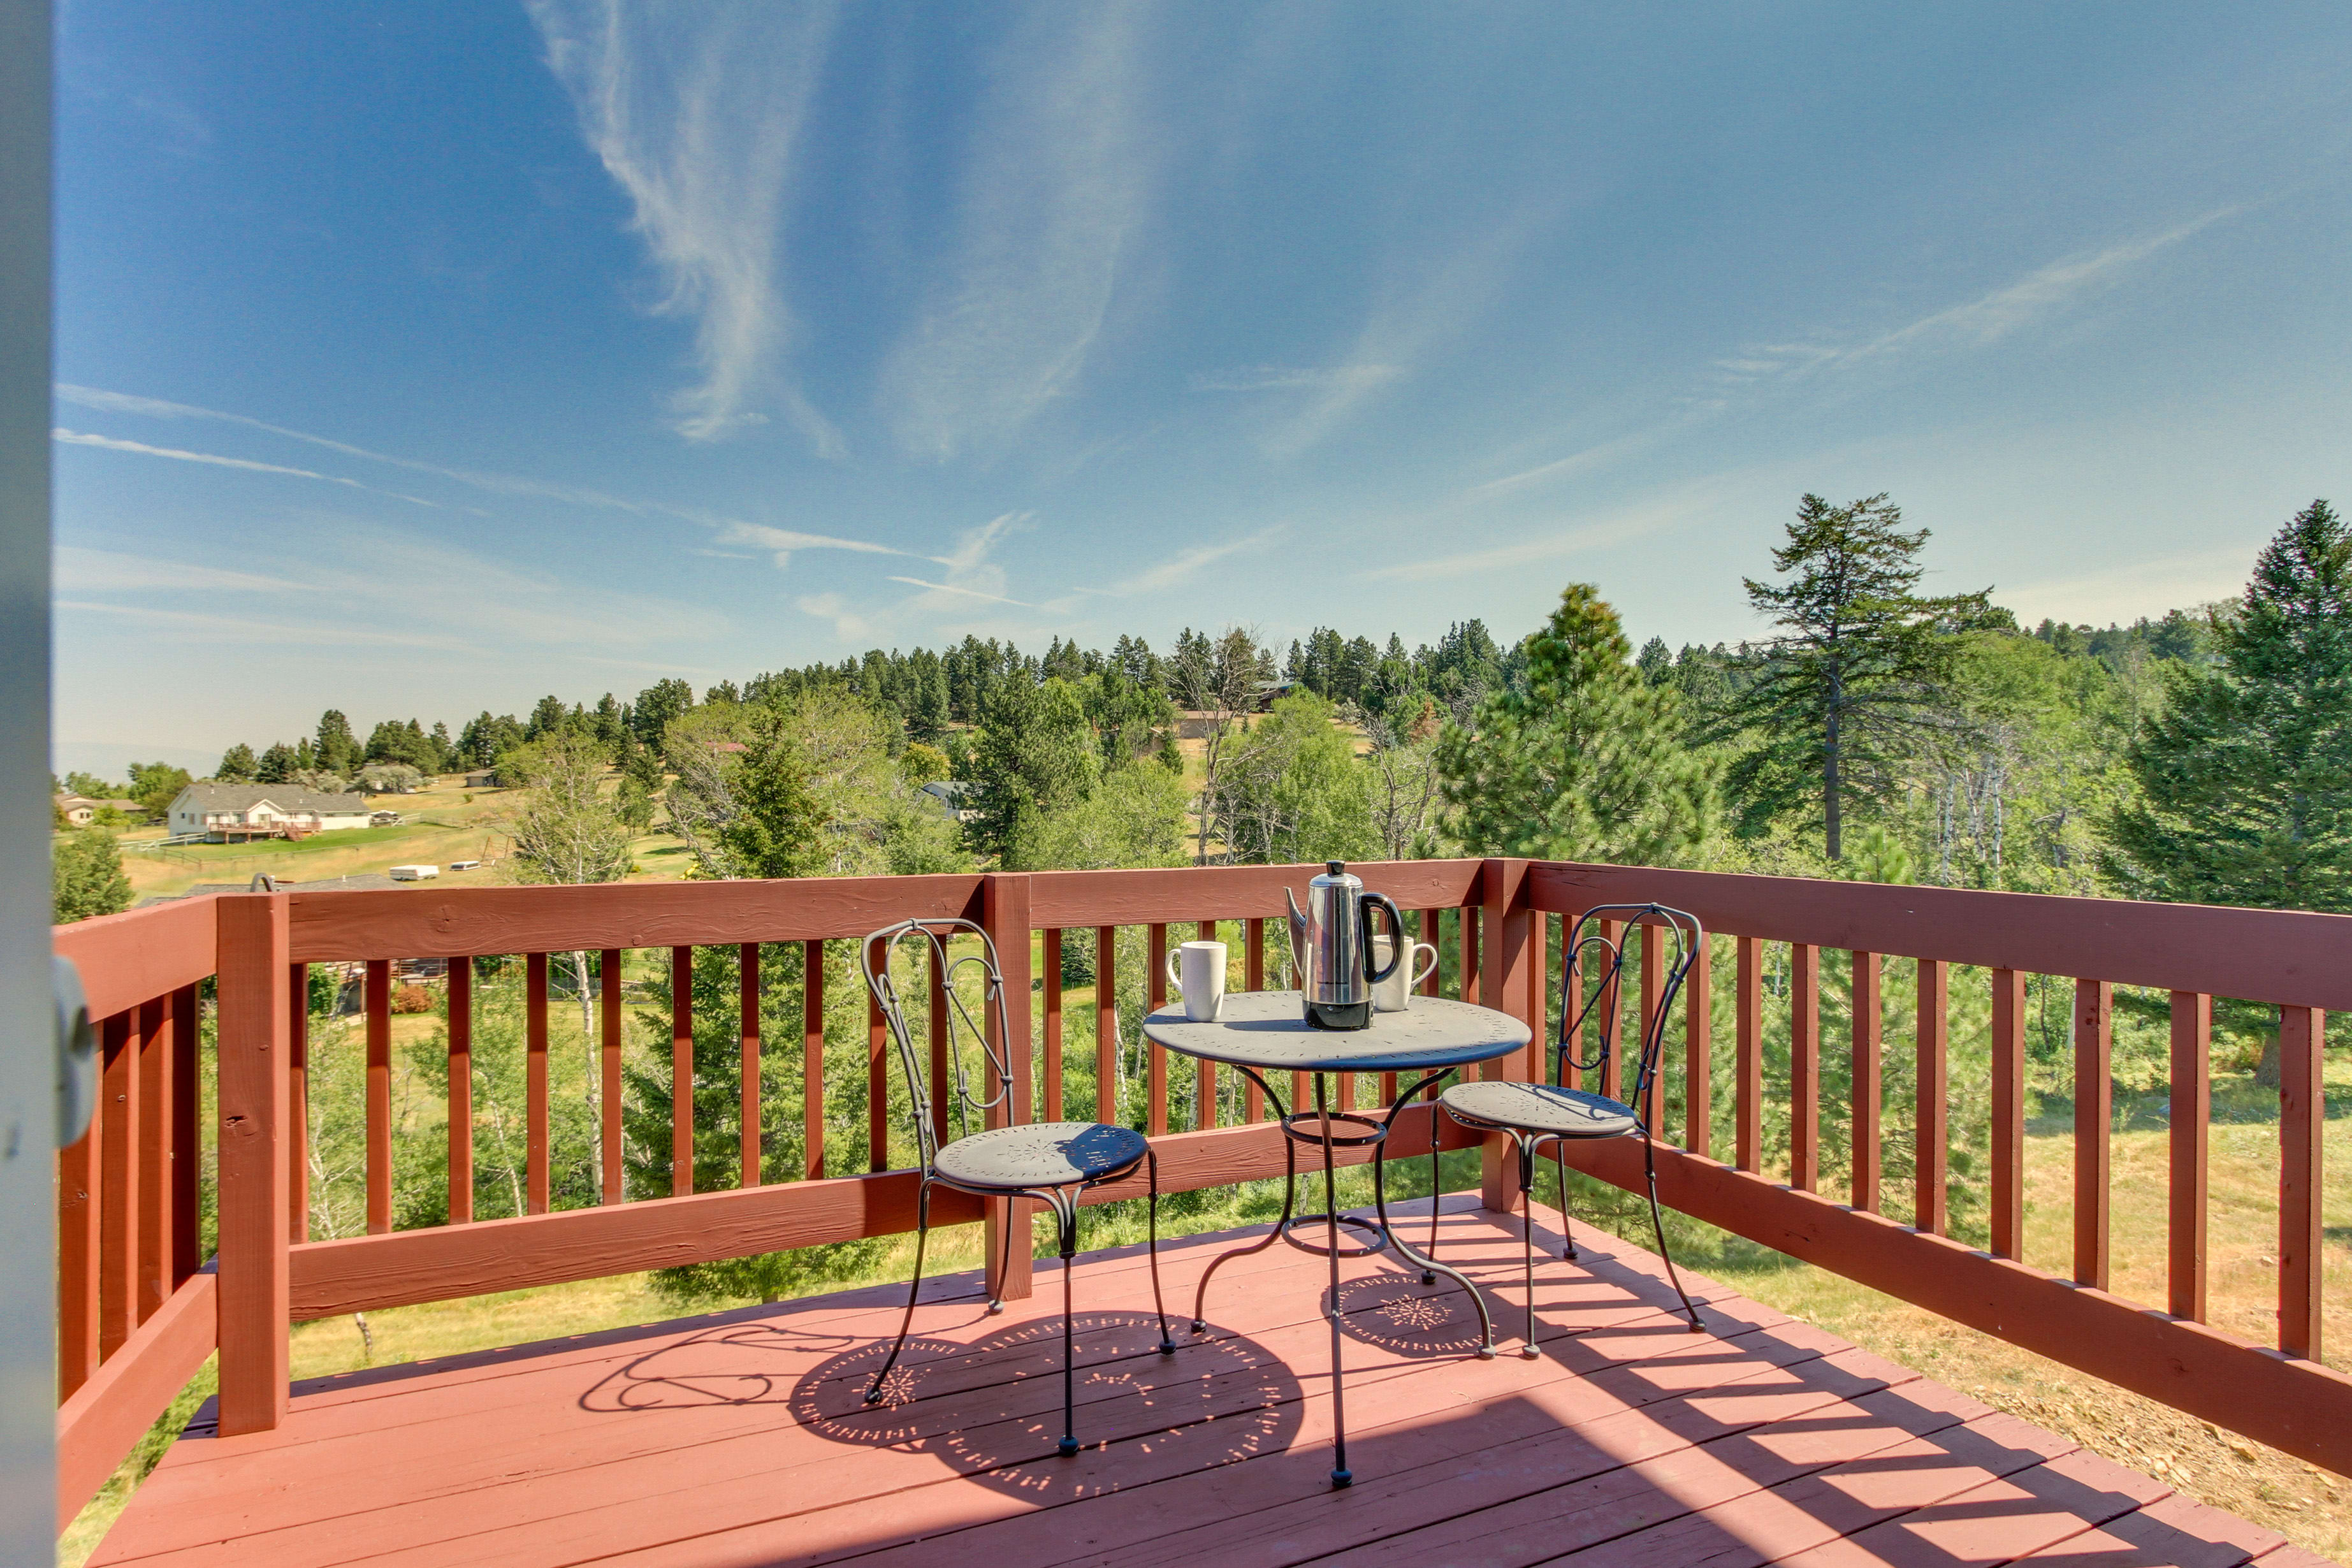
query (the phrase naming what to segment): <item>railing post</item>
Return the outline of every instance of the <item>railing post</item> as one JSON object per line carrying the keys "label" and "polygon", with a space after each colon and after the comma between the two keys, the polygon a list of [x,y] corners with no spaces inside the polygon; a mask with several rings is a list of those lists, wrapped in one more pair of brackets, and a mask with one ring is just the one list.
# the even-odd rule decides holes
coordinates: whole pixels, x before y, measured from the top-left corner
{"label": "railing post", "polygon": [[[1533,1018],[1528,861],[1516,858],[1488,858],[1483,863],[1480,884],[1481,910],[1464,910],[1465,923],[1483,918],[1477,950],[1480,961],[1479,993],[1489,1005],[1526,1023]],[[1488,1134],[1482,1143],[1481,1195],[1484,1208],[1506,1213],[1516,1206],[1515,1147],[1507,1134]],[[1525,1078],[1524,1054],[1489,1064],[1486,1076]]]}
{"label": "railing post", "polygon": [[2210,1050],[2212,999],[2205,994],[2176,991],[2171,994],[2169,1056],[2168,1310],[2172,1315],[2203,1322],[2207,1310],[2208,1140],[2210,1119]]}
{"label": "railing post", "polygon": [[2279,1348],[2287,1354],[2316,1362],[2321,1359],[2322,1211],[2325,1108],[2324,1075],[2325,1012],[2314,1007],[2284,1007],[2280,1012],[2281,1107],[2281,1165],[2279,1257]]}
{"label": "railing post", "polygon": [[[982,879],[982,921],[995,946],[1004,988],[1004,1026],[1010,1037],[998,1042],[1012,1074],[1006,1102],[989,1113],[990,1127],[1029,1121],[1032,1048],[1030,879],[1023,874],[989,874]],[[993,1200],[987,1205],[983,1251],[987,1263],[987,1294],[992,1300],[1026,1299],[1032,1292],[1033,1264],[1030,1228],[1034,1199]],[[988,1009],[984,1025],[992,1034],[997,1026],[995,1011]],[[1013,1245],[1007,1257],[1007,1228]]]}
{"label": "railing post", "polygon": [[290,1184],[282,1146],[289,1110],[289,908],[286,895],[245,894],[221,897],[218,912],[218,1113],[219,1431],[224,1436],[273,1429],[285,1415],[288,1401],[289,1302],[288,1206]]}

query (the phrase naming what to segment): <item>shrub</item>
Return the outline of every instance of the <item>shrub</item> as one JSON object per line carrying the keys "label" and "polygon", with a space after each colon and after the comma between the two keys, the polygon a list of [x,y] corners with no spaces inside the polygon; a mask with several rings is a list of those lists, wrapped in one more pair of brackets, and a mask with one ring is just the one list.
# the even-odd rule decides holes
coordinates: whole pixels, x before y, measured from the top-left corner
{"label": "shrub", "polygon": [[434,1010],[434,999],[432,992],[425,986],[415,984],[404,984],[394,989],[390,998],[389,1010],[394,1014],[425,1014]]}

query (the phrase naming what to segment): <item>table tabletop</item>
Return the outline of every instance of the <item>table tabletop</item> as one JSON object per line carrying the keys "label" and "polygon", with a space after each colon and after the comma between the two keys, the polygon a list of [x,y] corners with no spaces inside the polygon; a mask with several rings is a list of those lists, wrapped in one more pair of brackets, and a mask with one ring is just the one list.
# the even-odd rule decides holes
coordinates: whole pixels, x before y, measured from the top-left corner
{"label": "table tabletop", "polygon": [[1217,1021],[1189,1021],[1180,1000],[1150,1014],[1143,1024],[1147,1037],[1174,1052],[1202,1059],[1265,1070],[1320,1072],[1383,1072],[1425,1070],[1491,1059],[1525,1047],[1532,1037],[1528,1025],[1499,1011],[1448,999],[1414,995],[1407,1011],[1376,1013],[1367,1029],[1341,1031],[1317,1028],[1305,1022],[1299,991],[1227,993]]}

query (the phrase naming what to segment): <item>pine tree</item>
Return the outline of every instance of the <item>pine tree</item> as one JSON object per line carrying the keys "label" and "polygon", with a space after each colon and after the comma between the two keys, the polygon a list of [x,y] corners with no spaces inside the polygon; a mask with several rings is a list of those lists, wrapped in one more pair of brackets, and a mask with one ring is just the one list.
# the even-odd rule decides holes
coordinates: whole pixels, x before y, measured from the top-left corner
{"label": "pine tree", "polygon": [[970,760],[968,776],[974,787],[973,817],[967,830],[975,849],[1002,857],[1009,867],[1019,860],[1022,845],[1045,816],[1086,798],[1099,773],[1097,740],[1076,688],[1060,679],[1035,686],[1015,677],[1000,685],[985,709],[982,727]]}
{"label": "pine tree", "polygon": [[229,746],[213,775],[222,782],[255,782],[259,763],[250,746],[241,742]]}
{"label": "pine tree", "polygon": [[1729,710],[1726,731],[1746,730],[1761,738],[1730,770],[1747,831],[1759,831],[1772,820],[1818,802],[1825,852],[1833,862],[1842,856],[1845,821],[1856,807],[1867,810],[1893,793],[1895,766],[1909,741],[1937,717],[1958,645],[1950,633],[1984,621],[1989,592],[1937,598],[1914,594],[1924,571],[1918,556],[1929,531],[1902,530],[1900,510],[1883,493],[1839,508],[1807,493],[1773,562],[1784,583],[1745,582],[1750,604],[1783,630],[1766,648],[1755,679]]}
{"label": "pine tree", "polygon": [[1618,616],[1591,584],[1570,585],[1545,627],[1527,641],[1528,687],[1490,693],[1468,727],[1449,724],[1438,742],[1437,758],[1457,836],[1470,853],[1645,864],[1689,864],[1715,829],[1717,782],[1713,763],[1682,744],[1679,698],[1671,686],[1650,687],[1634,666]]}
{"label": "pine tree", "polygon": [[2352,533],[2323,499],[2296,514],[2262,552],[2240,606],[2213,622],[2219,665],[2167,664],[2168,711],[2141,724],[2126,753],[2145,796],[2109,823],[2107,868],[2134,896],[2179,901],[2352,912]]}
{"label": "pine tree", "polygon": [[361,760],[361,749],[346,717],[341,710],[330,710],[323,713],[318,726],[312,761],[307,765],[329,773],[346,774],[355,771]]}

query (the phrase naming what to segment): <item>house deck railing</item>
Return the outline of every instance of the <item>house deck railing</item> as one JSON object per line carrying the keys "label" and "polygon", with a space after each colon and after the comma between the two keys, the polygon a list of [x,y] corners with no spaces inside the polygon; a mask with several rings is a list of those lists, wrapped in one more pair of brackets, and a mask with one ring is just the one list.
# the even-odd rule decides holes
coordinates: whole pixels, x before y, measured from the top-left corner
{"label": "house deck railing", "polygon": [[[1097,1084],[1118,1080],[1117,986],[1096,984],[1092,1021],[1065,1013],[1064,958],[1083,950],[1099,976],[1117,973],[1122,928],[1142,928],[1143,994],[1163,998],[1167,942],[1221,924],[1241,943],[1250,989],[1270,984],[1267,934],[1300,868],[1231,868],[238,895],[196,900],[58,928],[57,949],[79,965],[103,1049],[100,1115],[59,1161],[60,1513],[69,1520],[216,1347],[224,1436],[272,1428],[287,1409],[289,1324],[320,1317],[904,1232],[914,1226],[915,1176],[887,1165],[886,1048],[877,1016],[854,1042],[826,1029],[825,991],[855,974],[839,946],[907,916],[965,916],[992,932],[1006,977],[1010,1030],[1036,1047],[1013,1054],[1016,1113],[1093,1114],[1064,1084],[1064,1061],[1092,1050]],[[1358,868],[1441,942],[1458,994],[1527,1017],[1544,1037],[1564,925],[1596,905],[1654,900],[1693,911],[1707,929],[1666,1076],[1680,1107],[1654,1105],[1662,1197],[1677,1210],[2336,1470],[2352,1472],[2352,1379],[2320,1363],[2322,1052],[2325,1011],[2352,1008],[2352,918],[1503,859],[1402,862]],[[395,961],[521,956],[525,961],[524,1214],[473,1220],[472,963],[446,965],[448,1223],[394,1229],[391,1001]],[[623,987],[597,988],[600,1204],[551,1209],[548,956],[591,951],[615,977],[625,951],[665,949],[671,972],[669,1196],[624,1194]],[[2206,1325],[2207,1138],[2214,997],[2277,1007],[2281,1068],[2277,1334],[2258,1345]],[[2136,1303],[2110,1291],[2111,1037],[2117,984],[2170,996],[2168,1300]],[[365,1236],[310,1239],[307,968],[360,965],[366,1060]],[[2063,1276],[2023,1263],[2029,978],[2060,978],[2074,995],[2073,1261]],[[1188,1191],[1280,1174],[1285,1145],[1263,1104],[1150,1047],[1142,1095],[1164,1189]],[[1989,1246],[1948,1235],[1953,987],[1990,984]],[[727,1170],[697,1166],[692,955],[707,946],[740,952],[741,1084]],[[1886,1053],[1908,1048],[1916,1088],[1909,1224],[1883,1214]],[[793,1054],[805,1086],[794,1180],[762,1158],[761,1064]],[[861,1056],[869,1122],[856,1174],[826,1148],[825,1062]],[[805,943],[799,1039],[762,1039],[758,969],[763,945]],[[1916,960],[1914,1038],[1884,1039],[1883,960]],[[1642,1181],[1639,1149],[1605,1143],[1571,1158],[1585,1173],[1629,1189]],[[217,1174],[203,1170],[200,1031],[212,1007]],[[1822,1038],[1822,953],[1848,953],[1845,1038]],[[1404,1148],[1478,1146],[1418,1105],[1401,1120]],[[1004,1205],[940,1194],[933,1221],[1027,1225]],[[1825,1148],[1821,1069],[1834,1050],[1853,1088]],[[1486,1147],[1482,1184],[1489,1205],[1507,1205],[1502,1149]],[[1029,1290],[1028,1250],[1017,1247],[992,1286],[1010,1296]],[[1786,1181],[1767,1173],[1767,1115],[1786,1130]],[[1644,945],[1638,1008],[1654,1014],[1662,970]],[[216,1257],[199,1258],[199,1216],[208,1194],[216,1208]],[[1788,1069],[1766,1075],[1768,991]],[[1716,1146],[1717,1083],[1729,1083],[1728,1148]],[[1716,967],[1728,966],[1732,1018],[1716,1018]],[[1492,1065],[1495,1076],[1528,1077],[1531,1051]],[[1097,1203],[1139,1194],[1133,1181],[1088,1194]],[[1365,1098],[1393,1098],[1394,1082],[1366,1080]]]}

